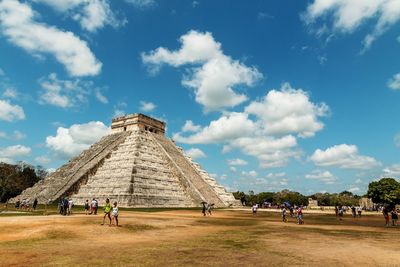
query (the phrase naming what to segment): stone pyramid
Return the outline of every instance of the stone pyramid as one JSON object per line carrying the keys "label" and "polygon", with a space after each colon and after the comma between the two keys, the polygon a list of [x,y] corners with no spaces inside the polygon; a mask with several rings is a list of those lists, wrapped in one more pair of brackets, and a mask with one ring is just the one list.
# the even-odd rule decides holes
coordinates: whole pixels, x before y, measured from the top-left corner
{"label": "stone pyramid", "polygon": [[238,204],[231,193],[226,192],[224,187],[220,185],[205,171],[189,157],[171,140],[165,137],[165,123],[142,114],[132,114],[112,120],[111,134],[106,136],[43,180],[22,192],[20,196],[10,200],[12,202],[19,198],[38,199],[39,203],[55,202],[62,197],[66,196],[73,199],[74,203],[82,205],[88,199],[97,198],[101,204],[108,198],[119,203],[123,207],[193,207],[200,206],[202,202],[214,203],[217,207],[226,207]]}

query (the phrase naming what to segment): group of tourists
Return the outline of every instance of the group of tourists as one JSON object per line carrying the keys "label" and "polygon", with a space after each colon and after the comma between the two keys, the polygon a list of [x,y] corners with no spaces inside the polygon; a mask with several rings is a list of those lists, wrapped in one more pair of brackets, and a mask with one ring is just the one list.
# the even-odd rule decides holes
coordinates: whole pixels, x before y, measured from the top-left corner
{"label": "group of tourists", "polygon": [[[286,223],[287,221],[288,223],[287,214],[287,210],[289,210],[291,218],[296,217],[297,220],[297,224],[301,225],[304,224],[303,209],[303,205],[302,205],[295,207],[291,207],[293,206],[287,207],[286,205],[282,205],[281,210],[282,222]],[[294,209],[296,211],[296,215],[295,217]]]}
{"label": "group of tourists", "polygon": [[213,203],[202,202],[201,205],[202,203],[202,212],[203,216],[211,216],[212,214],[212,209],[214,205]]}
{"label": "group of tourists", "polygon": [[89,200],[87,198],[84,205],[85,213],[87,215],[97,215],[98,207],[99,207],[98,202],[99,201],[95,198],[94,197],[90,203],[89,204]]}
{"label": "group of tourists", "polygon": [[[297,221],[297,224],[302,225],[300,224],[304,224],[303,209],[303,205],[298,206],[294,206],[287,204],[283,204],[285,205],[281,205],[281,211],[282,221],[286,223],[287,221],[288,223],[287,215],[288,209],[291,218],[296,217]],[[258,207],[259,209],[259,204],[255,203],[252,207],[252,211],[253,217],[255,217],[257,213]],[[296,212],[296,216],[295,214]]]}
{"label": "group of tourists", "polygon": [[351,210],[352,216],[354,218],[363,216],[362,215],[362,210],[363,210],[359,205],[358,207],[354,206],[348,207],[349,206],[344,206],[340,205],[342,206],[335,206],[335,213],[336,217],[339,217],[339,220],[342,220],[345,213],[349,210]]}
{"label": "group of tourists", "polygon": [[65,197],[59,200],[58,207],[59,213],[64,216],[73,214],[72,213],[72,210],[74,206],[72,199],[69,199]]}
{"label": "group of tourists", "polygon": [[[15,209],[19,209],[29,211],[31,211],[30,204],[30,200],[28,199],[23,199],[21,203],[21,201],[19,198],[15,203]],[[35,210],[37,210],[36,209],[38,202],[37,198],[35,198],[32,204],[32,209]]]}
{"label": "group of tourists", "polygon": [[[102,225],[104,225],[106,217],[108,217],[109,221],[109,226],[116,225],[114,226],[119,226],[118,217],[119,213],[118,206],[116,200],[111,207],[110,199],[107,198],[105,202],[104,209],[104,214],[103,218]],[[71,215],[74,204],[72,200],[65,197],[60,199],[58,207],[59,209],[59,213],[63,215]],[[93,198],[91,202],[87,199],[84,205],[85,215],[97,215],[98,210],[99,206],[97,198]]]}
{"label": "group of tourists", "polygon": [[107,198],[106,201],[104,208],[104,213],[102,225],[104,225],[106,217],[108,217],[109,221],[109,226],[113,226],[114,225],[118,227],[119,226],[118,221],[119,212],[117,200],[113,204],[113,206],[111,206],[109,198]]}
{"label": "group of tourists", "polygon": [[389,215],[390,213],[391,221],[392,221],[391,224],[393,226],[397,226],[398,216],[398,211],[395,207],[391,208],[387,207],[383,207],[382,211],[385,221],[385,226],[388,227],[390,226],[390,220]]}

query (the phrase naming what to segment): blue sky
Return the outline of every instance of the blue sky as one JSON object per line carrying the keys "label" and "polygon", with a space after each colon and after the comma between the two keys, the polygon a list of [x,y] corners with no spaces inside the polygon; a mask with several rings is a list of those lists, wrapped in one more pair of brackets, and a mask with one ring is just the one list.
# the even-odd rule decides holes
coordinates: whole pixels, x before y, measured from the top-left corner
{"label": "blue sky", "polygon": [[213,176],[230,190],[276,191],[286,188],[305,193],[351,191],[358,194],[365,193],[369,182],[383,176],[400,177],[400,128],[398,124],[400,92],[400,63],[397,53],[400,49],[400,3],[395,0],[364,1],[324,0],[296,1],[245,1],[69,0],[0,0],[0,160],[11,163],[21,160],[50,169],[56,168],[109,132],[109,126],[113,116],[141,112],[167,121],[168,134]]}

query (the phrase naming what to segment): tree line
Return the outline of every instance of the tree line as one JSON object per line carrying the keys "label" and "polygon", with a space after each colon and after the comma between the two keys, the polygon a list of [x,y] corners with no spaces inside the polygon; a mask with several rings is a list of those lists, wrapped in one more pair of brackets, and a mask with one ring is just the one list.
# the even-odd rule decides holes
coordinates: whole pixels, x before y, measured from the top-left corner
{"label": "tree line", "polygon": [[246,193],[239,191],[233,193],[234,197],[242,202],[242,204],[250,206],[256,204],[256,203],[261,205],[266,202],[272,205],[281,205],[287,202],[291,205],[308,205],[308,199],[310,198],[318,201],[318,205],[323,206],[328,206],[345,205],[347,206],[358,205],[360,200],[361,196],[356,195],[348,191],[344,191],[340,193],[317,193],[310,195],[304,195],[298,192],[287,190],[283,190],[279,192],[263,192],[256,194],[252,191]]}
{"label": "tree line", "polygon": [[29,187],[31,187],[37,182],[47,176],[47,171],[41,166],[34,166],[21,162],[15,165],[4,163],[0,163],[0,202],[5,202],[9,199],[13,197],[17,196],[24,190]]}
{"label": "tree line", "polygon": [[256,194],[252,190],[247,193],[239,191],[233,193],[234,197],[242,202],[242,204],[250,206],[256,204],[256,203],[261,205],[266,202],[270,203],[273,205],[281,205],[288,201],[292,205],[308,205],[308,199],[310,198],[318,201],[319,206],[338,206],[342,205],[347,206],[359,206],[359,200],[363,197],[371,198],[374,203],[384,205],[393,206],[400,203],[400,184],[395,178],[383,178],[379,180],[369,183],[367,194],[361,196],[348,191],[344,191],[340,193],[317,193],[310,195],[304,195],[298,192],[287,190],[283,190],[279,192],[263,192]]}

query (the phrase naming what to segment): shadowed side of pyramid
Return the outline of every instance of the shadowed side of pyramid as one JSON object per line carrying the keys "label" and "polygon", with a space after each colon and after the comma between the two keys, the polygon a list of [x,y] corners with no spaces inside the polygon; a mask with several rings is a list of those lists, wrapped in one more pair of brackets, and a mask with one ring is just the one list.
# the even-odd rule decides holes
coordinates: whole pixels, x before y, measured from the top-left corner
{"label": "shadowed side of pyramid", "polygon": [[200,206],[202,202],[213,203],[218,207],[224,207],[238,204],[231,193],[226,192],[224,187],[220,185],[195,163],[173,142],[165,137],[165,123],[142,114],[133,114],[113,119],[111,127],[113,132],[105,137],[45,179],[25,191],[19,196],[12,200],[27,198],[32,199],[37,197],[40,203],[57,200],[62,197],[69,197],[77,204],[82,204],[87,200],[95,198],[101,203],[107,198],[117,202],[123,207],[191,207]]}

